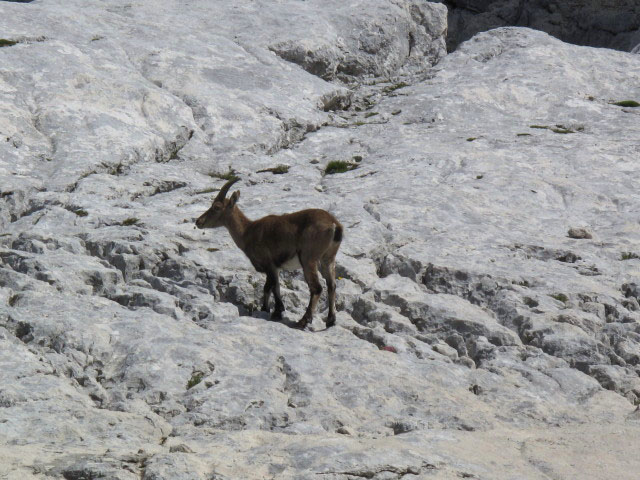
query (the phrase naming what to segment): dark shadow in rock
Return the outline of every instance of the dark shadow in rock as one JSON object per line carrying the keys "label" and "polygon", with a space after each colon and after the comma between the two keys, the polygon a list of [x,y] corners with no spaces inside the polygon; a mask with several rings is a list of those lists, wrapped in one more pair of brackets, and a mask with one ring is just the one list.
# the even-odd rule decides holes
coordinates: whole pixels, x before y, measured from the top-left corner
{"label": "dark shadow in rock", "polygon": [[640,43],[640,5],[632,0],[619,0],[606,6],[599,2],[580,0],[569,2],[555,2],[551,4],[545,0],[521,1],[523,0],[483,0],[479,1],[461,0],[434,0],[448,7],[448,23],[447,50],[451,52],[457,48],[459,44],[470,39],[478,33],[501,27],[527,27],[545,32],[565,42],[586,46],[610,48],[630,52]]}

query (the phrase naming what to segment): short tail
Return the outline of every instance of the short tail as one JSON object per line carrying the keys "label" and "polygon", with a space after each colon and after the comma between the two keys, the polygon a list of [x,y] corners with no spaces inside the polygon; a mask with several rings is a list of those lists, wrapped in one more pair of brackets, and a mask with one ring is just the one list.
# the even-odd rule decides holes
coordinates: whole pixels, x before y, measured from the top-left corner
{"label": "short tail", "polygon": [[339,243],[342,241],[343,235],[343,228],[341,224],[336,224],[335,227],[334,235],[333,240],[334,242]]}

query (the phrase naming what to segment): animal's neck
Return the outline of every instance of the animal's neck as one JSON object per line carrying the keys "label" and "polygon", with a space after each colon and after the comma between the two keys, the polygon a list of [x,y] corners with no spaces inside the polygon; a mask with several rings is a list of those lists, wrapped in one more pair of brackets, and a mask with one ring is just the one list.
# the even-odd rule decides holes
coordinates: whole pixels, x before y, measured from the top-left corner
{"label": "animal's neck", "polygon": [[237,246],[244,251],[245,245],[244,234],[248,226],[251,222],[236,205],[231,215],[227,217],[227,221],[225,222],[225,226],[229,232]]}

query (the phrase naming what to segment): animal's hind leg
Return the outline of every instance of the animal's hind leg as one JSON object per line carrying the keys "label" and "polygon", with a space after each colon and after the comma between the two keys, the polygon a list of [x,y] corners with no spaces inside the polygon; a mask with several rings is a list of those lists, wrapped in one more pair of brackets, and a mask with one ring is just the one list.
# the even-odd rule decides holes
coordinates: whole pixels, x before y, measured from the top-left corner
{"label": "animal's hind leg", "polygon": [[279,273],[277,270],[274,275],[273,291],[275,303],[275,308],[273,313],[271,317],[272,320],[282,320],[282,313],[285,309],[284,310],[284,305],[282,301],[281,296],[279,281]]}
{"label": "animal's hind leg", "polygon": [[284,309],[280,294],[278,273],[277,271],[267,272],[267,279],[264,288],[264,292],[262,310],[269,312],[269,297],[273,291],[275,303],[275,309],[271,316],[271,320],[278,320],[282,319],[282,313]]}
{"label": "animal's hind leg", "polygon": [[328,296],[327,301],[329,310],[327,319],[325,323],[328,328],[335,325],[336,319],[335,296],[336,291],[335,274],[335,261],[330,261],[324,258],[320,265],[320,271],[327,284]]}
{"label": "animal's hind leg", "polygon": [[263,296],[262,311],[269,312],[269,300],[273,286],[273,276],[267,272],[267,276],[263,291]]}
{"label": "animal's hind leg", "polygon": [[318,275],[317,261],[313,260],[307,260],[303,265],[304,276],[310,291],[310,299],[308,307],[305,313],[301,319],[296,325],[296,328],[304,329],[309,322],[312,321],[313,315],[319,298],[322,292],[322,287]]}

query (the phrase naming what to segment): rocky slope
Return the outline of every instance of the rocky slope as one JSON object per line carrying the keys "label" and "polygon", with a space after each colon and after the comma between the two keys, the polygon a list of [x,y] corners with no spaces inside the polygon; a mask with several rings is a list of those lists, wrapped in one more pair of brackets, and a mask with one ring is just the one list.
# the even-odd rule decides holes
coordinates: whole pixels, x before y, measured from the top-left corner
{"label": "rocky slope", "polygon": [[[40,1],[0,5],[0,123],[0,478],[226,479],[569,478],[636,478],[640,422],[639,204],[640,109],[625,101],[640,100],[640,57],[628,53],[569,45],[540,32],[514,27],[482,33],[444,57],[446,11],[442,5],[413,1],[325,2]],[[263,282],[224,230],[195,231],[192,220],[205,210],[230,170],[242,176],[240,205],[251,218],[314,206],[331,210],[347,228],[338,261],[339,325],[325,331],[320,313],[306,332],[287,327],[303,313],[309,293],[300,274],[281,274],[287,321],[274,324],[258,311]],[[348,163],[346,173],[325,174],[325,166],[334,159]],[[286,173],[259,172],[282,164]]]}
{"label": "rocky slope", "polygon": [[556,1],[550,0],[441,0],[449,9],[449,33],[447,41],[449,49],[453,50],[459,44],[479,32],[503,26],[524,26],[544,31],[566,42],[590,46],[612,48],[624,51],[630,51],[640,44],[640,5],[634,0],[607,0],[603,1],[583,0]]}

